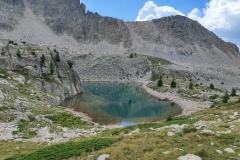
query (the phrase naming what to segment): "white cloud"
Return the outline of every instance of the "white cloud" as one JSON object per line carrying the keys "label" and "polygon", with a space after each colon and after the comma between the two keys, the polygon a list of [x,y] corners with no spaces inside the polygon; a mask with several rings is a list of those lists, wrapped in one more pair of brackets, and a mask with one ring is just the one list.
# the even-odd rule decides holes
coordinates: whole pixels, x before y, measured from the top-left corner
{"label": "white cloud", "polygon": [[[202,13],[201,11],[197,9],[193,9],[191,13],[188,14],[188,17],[192,19],[196,20],[202,24],[204,26],[215,33],[220,37],[227,41],[231,41],[239,45],[240,47],[240,29],[239,25],[240,19],[240,0],[211,0],[202,11]],[[202,16],[198,14],[200,13],[203,15]],[[195,11],[198,10],[198,12]]]}
{"label": "white cloud", "polygon": [[[240,45],[240,29],[239,25],[240,21],[240,0],[210,0],[210,2],[206,4],[206,8],[201,9],[195,8],[187,15],[190,18],[199,22],[204,26],[215,33],[220,37],[227,41],[230,41],[237,44],[239,47]],[[166,16],[179,14],[180,15],[184,15],[183,13],[169,6],[158,6],[152,1],[148,1],[139,12],[136,21],[144,21],[151,20],[156,18],[160,18]]]}
{"label": "white cloud", "polygon": [[173,15],[184,15],[184,14],[170,6],[160,6],[160,7],[156,5],[153,1],[148,1],[148,3],[147,1],[141,10],[140,10],[138,15],[136,21],[146,21],[162,17]]}

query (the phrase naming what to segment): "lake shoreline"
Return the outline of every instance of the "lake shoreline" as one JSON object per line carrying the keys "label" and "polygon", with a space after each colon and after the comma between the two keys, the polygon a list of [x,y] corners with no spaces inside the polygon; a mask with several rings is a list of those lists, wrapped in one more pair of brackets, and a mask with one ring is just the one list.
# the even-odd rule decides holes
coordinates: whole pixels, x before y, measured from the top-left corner
{"label": "lake shoreline", "polygon": [[[176,116],[187,115],[189,115],[196,112],[210,107],[210,105],[206,103],[202,102],[199,102],[188,100],[173,93],[167,92],[168,93],[164,93],[158,92],[148,87],[149,82],[145,81],[144,82],[142,81],[135,82],[131,81],[98,81],[83,81],[86,82],[98,82],[107,83],[111,82],[126,83],[139,83],[141,88],[142,89],[149,95],[154,97],[161,101],[167,101],[175,103],[178,106],[182,109],[181,113]],[[80,118],[84,121],[91,123],[95,124],[94,125],[110,129],[115,128],[124,127],[119,124],[104,125],[98,124],[100,123],[93,122],[92,118],[87,114],[85,113],[76,111],[72,108],[67,108],[66,111]]]}
{"label": "lake shoreline", "polygon": [[196,112],[210,107],[210,105],[204,102],[200,102],[188,100],[176,94],[168,92],[164,93],[158,92],[148,87],[149,82],[140,82],[141,84],[141,88],[145,90],[144,91],[150,95],[151,95],[159,99],[160,100],[169,101],[174,103],[180,107],[181,107],[182,111],[180,115],[189,115]]}

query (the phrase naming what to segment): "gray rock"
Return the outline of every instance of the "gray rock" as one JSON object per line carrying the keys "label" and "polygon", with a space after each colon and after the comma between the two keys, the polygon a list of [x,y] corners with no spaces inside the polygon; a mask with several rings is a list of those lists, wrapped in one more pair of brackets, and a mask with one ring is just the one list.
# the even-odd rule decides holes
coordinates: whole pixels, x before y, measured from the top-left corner
{"label": "gray rock", "polygon": [[233,149],[231,148],[225,148],[224,151],[230,153],[235,153]]}
{"label": "gray rock", "polygon": [[110,159],[110,155],[108,154],[102,154],[104,155],[100,155],[97,159],[98,160],[109,160]]}
{"label": "gray rock", "polygon": [[224,153],[220,150],[216,150],[217,153],[221,154]]}
{"label": "gray rock", "polygon": [[1,90],[0,91],[0,100],[3,100],[5,98]]}
{"label": "gray rock", "polygon": [[55,96],[53,96],[49,94],[47,94],[47,100],[50,105],[58,105],[62,102],[60,98],[61,97]]}
{"label": "gray rock", "polygon": [[234,115],[235,117],[238,116],[238,112],[234,112]]}
{"label": "gray rock", "polygon": [[16,75],[11,78],[16,81],[17,81],[21,84],[24,84],[25,82],[25,77],[24,77],[20,75]]}
{"label": "gray rock", "polygon": [[168,131],[167,136],[171,137],[175,135],[176,134],[172,132],[169,132]]}
{"label": "gray rock", "polygon": [[202,120],[199,121],[194,124],[199,131],[200,129],[203,130],[207,128],[206,122],[204,121],[200,121]]}
{"label": "gray rock", "polygon": [[228,117],[230,118],[228,119],[235,119],[236,117],[232,115]]}
{"label": "gray rock", "polygon": [[205,129],[200,132],[203,133],[213,134],[215,133],[211,130],[210,130]]}
{"label": "gray rock", "polygon": [[187,155],[176,158],[179,160],[202,160],[202,158],[192,154],[187,154]]}
{"label": "gray rock", "polygon": [[171,152],[168,151],[166,151],[161,153],[165,154],[169,154]]}

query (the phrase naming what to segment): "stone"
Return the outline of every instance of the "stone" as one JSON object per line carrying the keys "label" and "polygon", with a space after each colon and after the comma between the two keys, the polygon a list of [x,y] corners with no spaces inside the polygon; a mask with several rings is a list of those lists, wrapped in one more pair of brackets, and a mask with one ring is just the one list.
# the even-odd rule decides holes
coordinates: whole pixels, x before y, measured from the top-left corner
{"label": "stone", "polygon": [[176,158],[179,160],[202,160],[202,158],[192,154],[187,154],[187,155]]}
{"label": "stone", "polygon": [[98,160],[109,160],[110,159],[110,155],[108,154],[102,154],[104,155],[100,155],[97,159]]}
{"label": "stone", "polygon": [[161,153],[165,154],[169,154],[171,152],[168,151],[166,151]]}
{"label": "stone", "polygon": [[205,121],[201,121],[201,120],[197,122],[196,121],[195,125],[198,130],[202,129],[201,130],[207,129],[206,128],[207,126]]}
{"label": "stone", "polygon": [[175,135],[176,134],[172,132],[169,132],[168,131],[167,136],[171,137]]}
{"label": "stone", "polygon": [[236,117],[232,115],[228,117],[230,118],[228,119],[235,119]]}
{"label": "stone", "polygon": [[234,112],[234,116],[238,116],[238,112]]}
{"label": "stone", "polygon": [[224,153],[220,150],[216,150],[217,153],[221,154]]}
{"label": "stone", "polygon": [[201,131],[201,133],[205,133],[214,134],[214,132],[210,130],[205,129]]}
{"label": "stone", "polygon": [[0,91],[0,100],[3,100],[5,98],[1,90]]}
{"label": "stone", "polygon": [[228,131],[218,131],[215,133],[220,134],[228,134],[232,132],[231,130],[226,130]]}
{"label": "stone", "polygon": [[178,133],[182,132],[182,129],[187,125],[185,124],[180,125],[178,124],[174,124],[170,126],[173,130],[174,132]]}
{"label": "stone", "polygon": [[233,149],[231,148],[225,148],[224,151],[230,153],[235,153]]}
{"label": "stone", "polygon": [[16,123],[12,122],[8,123],[0,123],[0,140],[10,140],[14,139],[14,137],[12,133],[14,132],[12,131],[17,131],[18,129],[18,127]]}
{"label": "stone", "polygon": [[4,74],[0,74],[0,78],[5,78],[5,75]]}
{"label": "stone", "polygon": [[21,84],[24,84],[25,82],[25,77],[24,77],[20,75],[15,75],[11,78],[16,81],[17,81]]}
{"label": "stone", "polygon": [[228,128],[233,129],[235,128],[235,125],[232,125]]}

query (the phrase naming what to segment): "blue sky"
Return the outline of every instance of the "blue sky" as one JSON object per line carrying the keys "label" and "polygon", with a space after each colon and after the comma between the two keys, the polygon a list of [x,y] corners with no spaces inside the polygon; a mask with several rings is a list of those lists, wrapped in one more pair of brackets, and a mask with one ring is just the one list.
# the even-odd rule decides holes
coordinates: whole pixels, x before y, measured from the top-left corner
{"label": "blue sky", "polygon": [[[139,12],[144,5],[149,0],[81,0],[82,4],[83,3],[87,6],[87,10],[94,12],[96,12],[103,16],[107,16],[122,19],[125,21],[135,21],[136,18]],[[208,0],[154,0],[155,4],[159,6],[171,6],[178,10],[179,10],[185,14],[187,14],[192,11],[193,8],[204,8],[207,1],[208,2],[210,1]]]}
{"label": "blue sky", "polygon": [[85,4],[88,10],[92,12],[96,12],[103,16],[107,16],[122,19],[125,21],[148,21],[156,18],[160,18],[165,16],[176,15],[182,15],[190,18],[197,21],[205,27],[216,34],[224,40],[237,44],[240,49],[240,29],[239,25],[240,21],[240,0],[81,0],[81,2]]}

